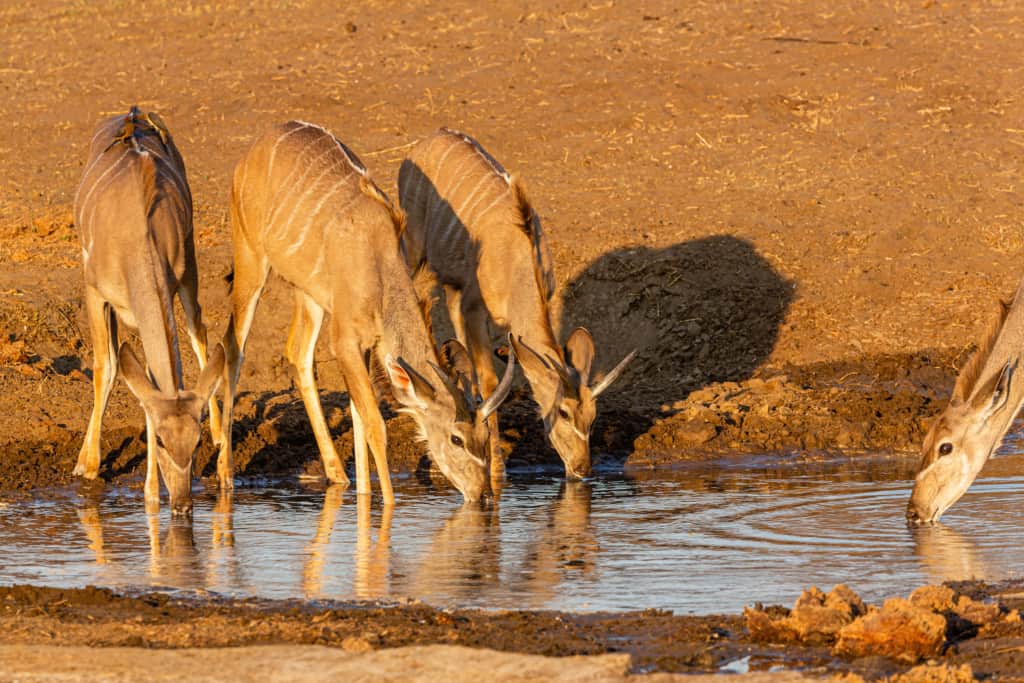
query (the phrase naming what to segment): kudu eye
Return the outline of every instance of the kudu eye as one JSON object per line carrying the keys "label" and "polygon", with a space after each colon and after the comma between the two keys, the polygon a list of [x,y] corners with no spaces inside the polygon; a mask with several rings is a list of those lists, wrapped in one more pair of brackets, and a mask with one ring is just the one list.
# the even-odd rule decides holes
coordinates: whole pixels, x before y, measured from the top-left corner
{"label": "kudu eye", "polygon": [[570,418],[570,416],[567,410],[565,409],[560,407],[558,410],[558,414],[562,419],[566,419],[566,420]]}
{"label": "kudu eye", "polygon": [[941,456],[949,455],[953,450],[953,444],[949,442],[943,442],[938,449]]}
{"label": "kudu eye", "polygon": [[464,442],[462,438],[457,435],[452,434],[450,438],[451,443],[456,447],[461,448],[464,446]]}

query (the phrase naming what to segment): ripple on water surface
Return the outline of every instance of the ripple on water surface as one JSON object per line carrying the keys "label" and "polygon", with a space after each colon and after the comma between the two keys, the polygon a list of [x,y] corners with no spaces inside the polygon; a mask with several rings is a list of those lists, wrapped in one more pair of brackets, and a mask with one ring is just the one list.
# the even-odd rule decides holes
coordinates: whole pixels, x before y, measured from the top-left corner
{"label": "ripple on water surface", "polygon": [[72,494],[0,507],[0,583],[27,582],[60,586],[102,585],[126,588],[154,587],[278,598],[383,599],[414,597],[435,605],[582,610],[664,608],[683,613],[732,613],[755,601],[790,604],[804,587],[845,582],[872,601],[945,579],[1014,577],[1024,558],[1018,539],[1023,520],[1024,459],[1010,456],[994,459],[965,497],[934,527],[908,530],[903,515],[911,484],[908,466],[888,461],[848,461],[815,466],[712,467],[634,477],[602,476],[591,482],[566,484],[552,475],[512,480],[496,506],[461,506],[456,495],[429,491],[414,482],[397,482],[397,506],[388,511],[339,489],[308,489],[298,485],[239,489],[229,498],[199,493],[192,524],[171,520],[165,507],[157,517],[145,515],[139,491],[114,490],[93,499]]}

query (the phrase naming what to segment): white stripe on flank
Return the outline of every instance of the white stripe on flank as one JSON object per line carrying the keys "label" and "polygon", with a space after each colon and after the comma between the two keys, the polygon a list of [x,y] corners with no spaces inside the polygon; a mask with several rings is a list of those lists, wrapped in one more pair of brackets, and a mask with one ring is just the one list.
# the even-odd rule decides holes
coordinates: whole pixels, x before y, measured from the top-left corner
{"label": "white stripe on flank", "polygon": [[[264,229],[264,234],[270,234],[271,228],[276,224],[278,216],[298,188],[303,188],[303,194],[309,187],[303,187],[303,182],[312,170],[322,158],[334,152],[334,147],[328,147],[306,164],[301,177],[293,180],[294,176],[303,166],[294,160],[292,169],[286,179],[279,186],[279,196],[274,196],[274,207],[266,222]],[[332,168],[338,165],[336,161],[327,168]],[[293,205],[291,213],[295,211]]]}
{"label": "white stripe on flank", "polygon": [[89,144],[90,149],[94,145],[96,141],[99,136],[107,131],[109,127],[109,124],[105,126],[99,126],[98,128],[92,137],[90,141],[90,146]]}
{"label": "white stripe on flank", "polygon": [[[456,167],[459,169],[455,172],[455,180],[451,187],[447,188],[444,192],[444,196],[449,199],[449,204],[460,213],[466,208],[464,199],[456,196],[460,188],[466,180],[473,177],[472,169],[467,170],[463,168],[468,162],[471,166],[475,160],[467,154],[463,166]],[[458,201],[459,207],[455,206]]]}
{"label": "white stripe on flank", "polygon": [[[444,164],[448,156],[460,143],[452,141],[436,163],[435,166],[435,175],[437,176],[441,175]],[[440,188],[436,188],[439,194],[440,194]],[[435,188],[436,186],[436,178],[435,180]]]}
{"label": "white stripe on flank", "polygon": [[96,200],[91,203],[88,213],[83,216],[84,222],[82,224],[90,226],[90,232],[93,242],[95,238],[95,230],[92,229],[93,223],[93,219],[101,204],[100,199],[102,193],[116,182],[129,170],[129,166],[123,166],[107,179]]}
{"label": "white stripe on flank", "polygon": [[[85,181],[87,180],[94,167],[105,157],[105,152],[99,154],[91,160],[91,162],[82,176],[82,183],[80,183],[76,193],[74,201],[77,203],[79,194],[80,194]],[[122,150],[122,157],[119,157],[114,163],[118,163],[127,151],[127,147]]]}
{"label": "white stripe on flank", "polygon": [[345,145],[332,133],[321,125],[310,123],[305,121],[297,120],[296,122],[300,123],[309,128],[312,128],[322,133],[334,142],[334,143],[341,152],[352,169],[361,175],[367,176],[368,171],[361,163],[357,162]]}
{"label": "white stripe on flank", "polygon": [[[295,254],[305,243],[310,228],[318,222],[310,217],[302,231],[292,242],[292,244],[284,251],[285,255],[290,256]],[[361,195],[355,195],[343,204],[334,208],[334,212],[327,225],[335,223],[335,216],[342,215],[347,208],[360,199]],[[317,252],[324,252],[323,247]]]}
{"label": "white stripe on flank", "polygon": [[[304,130],[304,127],[301,125],[280,135],[272,147],[267,166],[267,181],[269,186],[269,181],[272,174],[278,147],[282,141],[298,131]],[[301,124],[303,122],[296,122]]]}
{"label": "white stripe on flank", "polygon": [[[444,175],[448,186],[441,194],[456,209],[453,195],[460,186],[467,176],[464,172],[464,168],[468,163],[472,163],[474,160],[473,156],[467,154],[462,156],[461,163],[456,162],[452,170]],[[439,175],[442,173],[439,168]]]}
{"label": "white stripe on flank", "polygon": [[[323,169],[316,179],[304,187],[301,194],[294,200],[292,208],[287,218],[281,225],[281,235],[284,236],[288,234],[291,225],[296,213],[305,201],[309,193],[315,189],[324,176],[333,171],[338,166],[337,162]],[[302,232],[301,236],[296,240],[300,244],[304,239],[312,220],[308,220],[306,228]],[[294,249],[290,249],[288,253],[293,253]]]}
{"label": "white stripe on flank", "polygon": [[88,203],[100,182],[114,169],[122,162],[127,154],[127,148],[125,148],[117,159],[111,162],[110,166],[97,178],[79,206],[83,209]]}
{"label": "white stripe on flank", "polygon": [[482,187],[491,177],[489,174],[483,174],[480,179],[469,193],[464,201],[464,206],[461,213],[465,221],[473,221],[472,211],[479,202],[486,198],[486,193],[481,193],[478,199],[474,203],[473,199],[480,191]]}
{"label": "white stripe on flank", "polygon": [[499,202],[507,197],[510,192],[510,189],[503,192],[498,193],[495,199],[491,202],[481,211],[477,215],[475,220],[479,220],[495,207]]}
{"label": "white stripe on flank", "polygon": [[348,185],[347,178],[342,178],[337,181],[328,191],[323,194],[309,215],[310,222],[315,220],[327,200],[332,196],[340,189]]}
{"label": "white stripe on flank", "polygon": [[437,242],[445,246],[445,251],[450,251],[452,245],[448,244],[452,230],[461,222],[457,214],[452,210],[452,216],[442,229],[437,231]]}
{"label": "white stripe on flank", "polygon": [[172,158],[166,157],[155,150],[144,147],[144,152],[154,157],[163,163],[156,168],[166,168],[172,176],[172,180],[176,186],[179,194],[183,199],[190,196],[190,192],[186,180],[177,165]]}

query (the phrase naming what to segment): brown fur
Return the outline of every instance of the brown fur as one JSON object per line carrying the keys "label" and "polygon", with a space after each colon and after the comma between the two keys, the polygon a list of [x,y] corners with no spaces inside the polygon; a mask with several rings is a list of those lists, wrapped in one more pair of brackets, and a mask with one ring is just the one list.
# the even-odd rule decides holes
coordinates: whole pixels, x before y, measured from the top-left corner
{"label": "brown fur", "polygon": [[522,182],[519,178],[514,176],[510,183],[510,190],[513,194],[518,215],[516,221],[516,223],[525,234],[531,239],[531,243],[536,242],[536,236],[533,229],[533,221],[535,212],[528,198]]}
{"label": "brown fur", "polygon": [[993,348],[1013,303],[1013,297],[1008,301],[1000,300],[998,316],[994,319],[978,346],[977,350],[966,363],[957,379],[951,398],[952,402],[962,402],[967,400],[976,387],[981,372]]}
{"label": "brown fur", "polygon": [[[527,196],[521,180],[514,176],[510,182],[510,190],[513,194],[518,214],[515,222],[520,228],[531,240],[531,247],[534,254],[533,269],[537,290],[541,295],[542,314],[538,323],[540,328],[549,329],[548,320],[550,320],[549,299],[549,289],[545,276],[540,267],[541,256],[538,243],[539,237],[534,229],[534,219],[536,214]],[[555,339],[551,337],[548,342],[556,348],[560,348]]]}
{"label": "brown fur", "polygon": [[156,201],[158,188],[156,176],[157,172],[155,161],[149,153],[142,151],[139,152],[140,162],[140,169],[142,185],[141,187],[142,191],[144,209],[147,215],[148,215]]}

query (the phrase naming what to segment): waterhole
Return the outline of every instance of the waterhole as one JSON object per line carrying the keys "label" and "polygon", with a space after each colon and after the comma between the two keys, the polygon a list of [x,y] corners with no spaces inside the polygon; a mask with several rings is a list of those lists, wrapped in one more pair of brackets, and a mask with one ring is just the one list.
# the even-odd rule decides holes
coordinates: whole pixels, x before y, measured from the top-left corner
{"label": "waterhole", "polygon": [[514,476],[496,504],[462,506],[459,496],[412,480],[396,481],[397,504],[391,511],[339,488],[307,488],[294,482],[265,487],[242,486],[230,498],[197,490],[193,522],[172,521],[165,504],[159,515],[146,515],[139,490],[114,489],[89,497],[70,491],[27,502],[0,504],[0,584],[27,583],[66,587],[97,585],[129,590],[159,589],[272,598],[397,601],[412,598],[437,606],[591,611],[660,608],[683,614],[733,613],[754,602],[790,604],[806,586],[846,583],[870,600],[903,593],[923,583],[966,578],[1011,579],[1024,564],[1024,550],[1018,542],[1024,521],[1024,457],[994,458],[964,498],[948,512],[940,526],[910,529],[903,520],[914,465],[889,459],[797,464],[711,466],[633,476],[602,474],[587,482],[566,483],[554,475]]}

